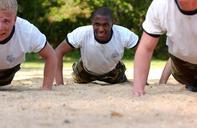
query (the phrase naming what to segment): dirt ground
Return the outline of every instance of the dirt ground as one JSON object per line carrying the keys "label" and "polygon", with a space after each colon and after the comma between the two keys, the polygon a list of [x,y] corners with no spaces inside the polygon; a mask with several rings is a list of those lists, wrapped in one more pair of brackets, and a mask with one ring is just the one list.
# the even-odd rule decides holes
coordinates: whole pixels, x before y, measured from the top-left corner
{"label": "dirt ground", "polygon": [[159,70],[151,70],[149,80],[150,85],[146,87],[146,95],[141,97],[136,97],[132,96],[132,70],[127,71],[127,75],[130,80],[129,83],[110,85],[98,82],[87,84],[74,84],[70,76],[71,70],[67,69],[64,69],[65,77],[65,85],[53,87],[53,91],[41,91],[40,88],[42,84],[42,70],[21,69],[17,74],[11,86],[0,88],[0,128],[11,128],[15,127],[20,128],[196,128],[197,124],[197,93],[193,93],[185,90],[184,85],[180,85],[171,77],[167,85],[158,85],[158,81],[161,71]]}

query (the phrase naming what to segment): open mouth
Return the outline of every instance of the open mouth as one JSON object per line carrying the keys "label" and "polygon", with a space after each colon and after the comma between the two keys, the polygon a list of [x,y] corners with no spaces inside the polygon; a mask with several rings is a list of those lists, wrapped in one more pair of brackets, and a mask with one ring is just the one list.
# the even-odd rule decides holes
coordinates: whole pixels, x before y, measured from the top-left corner
{"label": "open mouth", "polygon": [[4,33],[0,33],[0,36],[4,36],[6,34]]}
{"label": "open mouth", "polygon": [[106,38],[106,34],[104,33],[101,33],[97,34],[98,38],[102,38],[100,39]]}
{"label": "open mouth", "polygon": [[0,33],[0,41],[4,40],[6,35],[5,33]]}

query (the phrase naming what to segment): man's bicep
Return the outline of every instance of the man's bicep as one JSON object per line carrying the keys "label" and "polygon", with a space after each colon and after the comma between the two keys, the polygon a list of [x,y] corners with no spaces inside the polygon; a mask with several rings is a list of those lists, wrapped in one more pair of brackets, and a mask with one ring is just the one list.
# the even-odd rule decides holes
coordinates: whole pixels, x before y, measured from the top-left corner
{"label": "man's bicep", "polygon": [[145,32],[144,31],[139,44],[140,45],[150,50],[154,50],[154,49],[156,46],[159,39],[159,37],[155,37],[150,35]]}
{"label": "man's bicep", "polygon": [[68,40],[64,40],[64,42],[63,40],[55,50],[56,52],[60,52],[63,53],[63,54],[68,52],[74,49],[75,48],[66,41]]}
{"label": "man's bicep", "polygon": [[51,55],[54,54],[54,50],[51,45],[47,42],[43,49],[40,51],[39,50],[39,55],[44,58],[46,58],[46,57]]}

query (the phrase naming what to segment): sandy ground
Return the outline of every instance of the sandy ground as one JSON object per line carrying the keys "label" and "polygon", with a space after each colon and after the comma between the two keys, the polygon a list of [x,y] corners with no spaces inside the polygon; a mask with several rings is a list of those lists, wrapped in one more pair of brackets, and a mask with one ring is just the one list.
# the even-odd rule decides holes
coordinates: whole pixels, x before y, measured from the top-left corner
{"label": "sandy ground", "polygon": [[158,81],[161,71],[162,70],[151,70],[149,80],[150,85],[146,87],[147,95],[140,97],[134,97],[131,92],[132,88],[132,71],[128,69],[127,75],[130,80],[130,83],[108,85],[103,83],[79,84],[73,83],[70,75],[71,69],[64,69],[65,75],[65,85],[54,87],[52,91],[40,91],[40,87],[42,83],[42,70],[36,70],[22,69],[17,73],[12,85],[5,88],[0,88],[0,128],[11,128],[15,127],[20,128],[197,128],[197,93],[193,93],[185,90],[184,86],[179,84],[171,77],[167,85],[157,85]]}

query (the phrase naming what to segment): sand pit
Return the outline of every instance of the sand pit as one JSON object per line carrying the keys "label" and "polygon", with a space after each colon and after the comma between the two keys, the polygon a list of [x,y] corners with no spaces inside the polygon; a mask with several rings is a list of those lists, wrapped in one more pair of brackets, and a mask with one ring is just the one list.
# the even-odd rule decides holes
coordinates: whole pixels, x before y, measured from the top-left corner
{"label": "sand pit", "polygon": [[23,69],[17,73],[12,85],[6,88],[0,88],[0,106],[1,110],[0,115],[0,128],[11,128],[15,127],[20,128],[196,128],[197,124],[197,93],[193,93],[185,90],[184,86],[179,84],[172,78],[170,80],[167,85],[158,85],[158,78],[160,75],[160,70],[155,70],[151,72],[149,79],[150,86],[146,86],[147,95],[140,97],[134,97],[131,92],[132,88],[132,71],[128,69],[127,73],[130,80],[129,83],[111,85],[94,83],[86,84],[74,84],[70,76],[71,70],[69,69],[64,69],[65,75],[65,85],[54,87],[52,91],[39,91],[42,83],[42,70]]}

